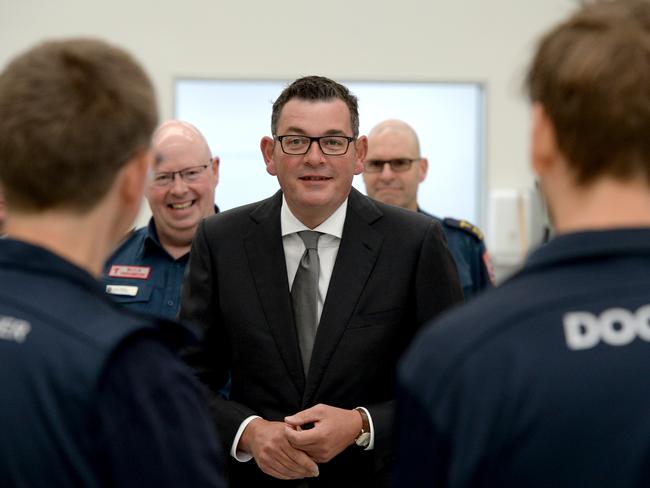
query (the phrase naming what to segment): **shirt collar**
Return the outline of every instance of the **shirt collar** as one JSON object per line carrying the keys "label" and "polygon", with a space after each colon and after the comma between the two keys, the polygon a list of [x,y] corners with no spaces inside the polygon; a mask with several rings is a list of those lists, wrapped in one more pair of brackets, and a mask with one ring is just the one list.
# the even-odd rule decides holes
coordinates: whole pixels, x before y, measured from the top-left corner
{"label": "shirt collar", "polygon": [[160,243],[158,238],[157,231],[154,219],[153,220],[153,216],[149,221],[147,228],[146,235],[146,242],[150,242],[156,245],[157,247],[162,249],[162,245]]}
{"label": "shirt collar", "polygon": [[146,256],[158,256],[162,254],[168,259],[175,262],[187,262],[189,259],[189,251],[183,255],[176,259],[171,256],[162,245],[159,240],[155,223],[152,216],[148,224],[144,241],[143,250]]}
{"label": "shirt collar", "polygon": [[523,271],[551,265],[558,265],[581,260],[587,260],[617,255],[650,255],[650,228],[627,228],[619,229],[585,231],[558,235],[550,241],[533,251],[526,261]]}
{"label": "shirt collar", "polygon": [[292,213],[287,204],[284,194],[282,195],[281,218],[281,232],[283,237],[290,234],[305,230],[312,230],[331,235],[340,239],[342,235],[344,225],[347,211],[347,206],[348,198],[346,198],[338,208],[322,223],[314,229],[310,229],[306,226]]}
{"label": "shirt collar", "polygon": [[27,270],[36,274],[45,274],[57,279],[63,279],[74,283],[99,295],[103,296],[104,292],[98,280],[87,271],[56,254],[42,247],[23,241],[6,238],[0,241],[0,267],[7,269]]}

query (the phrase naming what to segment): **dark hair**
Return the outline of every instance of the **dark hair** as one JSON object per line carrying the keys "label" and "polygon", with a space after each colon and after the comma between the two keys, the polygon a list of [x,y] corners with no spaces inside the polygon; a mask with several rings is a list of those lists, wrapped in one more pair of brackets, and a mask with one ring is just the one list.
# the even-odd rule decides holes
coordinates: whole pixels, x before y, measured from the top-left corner
{"label": "dark hair", "polygon": [[328,78],[320,76],[309,76],[298,79],[286,87],[273,104],[271,125],[272,135],[277,135],[277,127],[280,114],[285,104],[290,100],[294,98],[311,101],[328,101],[334,99],[339,99],[345,102],[350,112],[351,124],[354,137],[357,137],[359,132],[359,125],[358,102],[356,97],[344,86]]}
{"label": "dark hair", "polygon": [[45,42],[16,57],[0,74],[0,178],[8,201],[13,208],[30,211],[62,208],[82,213],[90,209],[105,196],[120,168],[138,150],[147,148],[157,121],[155,94],[150,80],[138,63],[127,52],[98,40],[86,39],[72,39]]}
{"label": "dark hair", "polygon": [[555,28],[542,38],[527,77],[527,88],[531,101],[541,103],[554,126],[559,148],[567,158],[579,184],[587,184],[605,175],[625,179],[641,174],[650,182],[650,4],[647,0],[589,1],[568,20]]}

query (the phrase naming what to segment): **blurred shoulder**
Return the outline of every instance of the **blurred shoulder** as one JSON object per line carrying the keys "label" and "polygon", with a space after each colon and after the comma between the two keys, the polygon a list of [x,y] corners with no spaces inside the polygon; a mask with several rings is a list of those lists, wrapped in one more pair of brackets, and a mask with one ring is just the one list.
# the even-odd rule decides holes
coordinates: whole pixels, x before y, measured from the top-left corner
{"label": "blurred shoulder", "polygon": [[374,208],[377,216],[377,223],[405,230],[417,230],[415,229],[426,230],[432,226],[437,227],[440,223],[423,214],[396,206],[383,203],[368,197],[361,195],[368,202],[367,205]]}
{"label": "blurred shoulder", "polygon": [[445,229],[454,232],[460,233],[470,237],[477,242],[483,242],[484,238],[482,231],[476,226],[469,222],[465,220],[447,217],[442,220],[442,224]]}
{"label": "blurred shoulder", "polygon": [[278,219],[282,201],[281,194],[279,192],[269,198],[223,211],[222,211],[203,220],[202,225],[207,232],[213,229],[218,229],[226,227],[235,226],[250,222],[251,220],[259,222],[271,217],[277,213]]}

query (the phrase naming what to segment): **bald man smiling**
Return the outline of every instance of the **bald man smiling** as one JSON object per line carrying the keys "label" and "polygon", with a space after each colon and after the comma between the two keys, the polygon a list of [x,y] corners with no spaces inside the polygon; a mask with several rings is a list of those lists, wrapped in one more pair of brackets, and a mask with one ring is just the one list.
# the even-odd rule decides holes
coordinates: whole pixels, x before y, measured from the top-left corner
{"label": "bald man smiling", "polygon": [[200,221],[218,210],[214,204],[215,189],[218,182],[219,158],[212,156],[206,140],[199,130],[187,122],[172,120],[164,123],[154,133],[152,143],[157,159],[152,178],[146,190],[146,196],[152,212],[152,217],[148,226],[133,232],[113,254],[105,266],[104,279],[107,293],[124,306],[133,310],[170,318],[176,317],[179,307],[181,285],[188,260],[192,239]]}

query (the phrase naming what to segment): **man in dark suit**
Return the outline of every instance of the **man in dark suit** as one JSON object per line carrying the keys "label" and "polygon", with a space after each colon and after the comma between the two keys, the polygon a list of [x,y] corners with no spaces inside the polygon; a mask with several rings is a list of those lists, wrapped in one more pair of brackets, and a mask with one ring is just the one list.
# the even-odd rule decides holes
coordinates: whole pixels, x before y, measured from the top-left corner
{"label": "man in dark suit", "polygon": [[[463,299],[457,275],[440,226],[429,217],[372,201],[351,188],[353,176],[361,173],[367,148],[366,136],[359,137],[357,100],[345,87],[329,79],[313,76],[299,79],[286,88],[273,105],[272,136],[262,138],[261,147],[268,173],[277,176],[281,189],[274,197],[208,218],[200,225],[194,240],[182,298],[181,317],[199,322],[206,332],[203,348],[190,358],[213,393],[219,390],[231,375],[232,387],[229,401],[214,395],[212,403],[213,416],[231,458],[232,486],[287,486],[279,480],[299,479],[302,486],[388,486],[389,480],[394,375],[396,361],[422,323]],[[313,269],[313,251],[317,256],[317,277],[312,286],[315,337],[305,333],[304,302],[295,288],[304,288],[304,270]],[[310,229],[317,232],[317,245],[302,243]]]}

